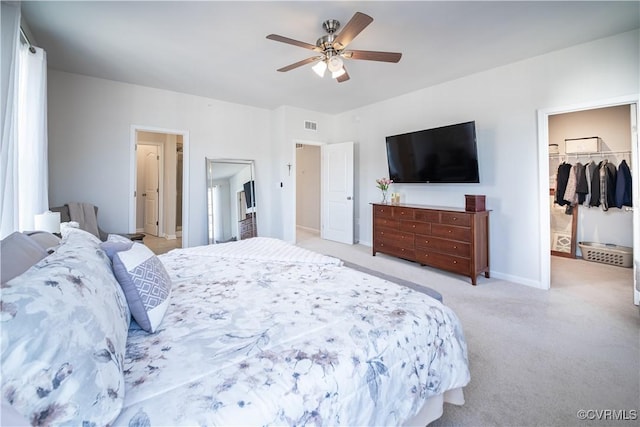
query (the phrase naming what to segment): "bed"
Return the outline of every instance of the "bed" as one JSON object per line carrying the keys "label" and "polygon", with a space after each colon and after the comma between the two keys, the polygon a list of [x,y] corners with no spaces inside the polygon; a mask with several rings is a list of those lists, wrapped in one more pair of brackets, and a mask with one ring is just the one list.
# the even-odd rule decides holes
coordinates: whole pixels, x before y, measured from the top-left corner
{"label": "bed", "polygon": [[340,260],[309,251],[276,239],[260,237],[236,242],[175,250],[159,256],[147,256],[154,269],[144,272],[168,281],[166,289],[153,295],[155,305],[140,317],[140,309],[123,280],[121,261],[137,263],[145,256],[138,254],[127,260],[125,255],[135,249],[144,252],[142,244],[117,240],[102,242],[79,229],[68,233],[54,252],[3,286],[1,303],[3,424],[10,411],[30,424],[168,425],[424,425],[441,415],[443,402],[463,403],[462,389],[470,380],[464,335],[459,320],[450,308],[425,294],[344,266]]}

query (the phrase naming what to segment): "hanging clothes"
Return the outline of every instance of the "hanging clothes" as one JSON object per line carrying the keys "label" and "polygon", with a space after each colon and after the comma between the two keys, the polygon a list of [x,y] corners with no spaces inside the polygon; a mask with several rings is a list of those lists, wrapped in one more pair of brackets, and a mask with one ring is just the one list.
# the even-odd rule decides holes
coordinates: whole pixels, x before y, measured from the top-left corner
{"label": "hanging clothes", "polygon": [[624,206],[632,207],[632,202],[631,191],[632,185],[630,168],[624,159],[618,167],[616,183],[615,200],[615,207],[621,208]]}
{"label": "hanging clothes", "polygon": [[590,202],[592,190],[592,178],[593,174],[597,171],[597,165],[594,161],[590,161],[585,165],[584,170],[585,180],[588,188],[585,197],[583,204],[586,208],[590,206]]}
{"label": "hanging clothes", "polygon": [[564,196],[569,178],[570,173],[572,166],[564,162],[558,166],[556,182],[556,188],[554,202],[562,207],[569,204],[564,200]]}
{"label": "hanging clothes", "polygon": [[611,207],[615,207],[616,180],[617,170],[614,164],[613,164],[606,159],[602,161],[602,166],[600,170],[600,203],[603,210],[606,211]]}
{"label": "hanging clothes", "polygon": [[600,173],[603,163],[604,162],[599,162],[593,172],[591,179],[591,187],[589,207],[600,207],[600,191],[601,187],[600,180]]}
{"label": "hanging clothes", "polygon": [[576,189],[577,185],[577,178],[576,169],[575,165],[570,168],[569,175],[566,188],[564,194],[563,198],[566,203],[570,206],[574,206],[577,201]]}

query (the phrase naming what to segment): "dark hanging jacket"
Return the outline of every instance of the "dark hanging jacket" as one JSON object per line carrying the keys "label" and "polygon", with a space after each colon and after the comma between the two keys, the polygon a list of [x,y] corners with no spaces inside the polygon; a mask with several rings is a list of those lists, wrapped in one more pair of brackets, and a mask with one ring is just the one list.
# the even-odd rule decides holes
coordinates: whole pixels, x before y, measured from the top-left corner
{"label": "dark hanging jacket", "polygon": [[569,205],[569,202],[564,200],[564,196],[569,178],[570,172],[573,165],[566,163],[561,163],[558,168],[556,182],[555,203],[561,206]]}
{"label": "dark hanging jacket", "polygon": [[617,176],[616,181],[615,202],[615,206],[622,209],[622,206],[632,206],[631,188],[632,185],[631,180],[631,174],[630,169],[628,165],[623,159],[618,168]]}
{"label": "dark hanging jacket", "polygon": [[603,162],[600,162],[594,170],[591,179],[591,189],[589,206],[596,207],[600,206],[600,170],[602,166]]}

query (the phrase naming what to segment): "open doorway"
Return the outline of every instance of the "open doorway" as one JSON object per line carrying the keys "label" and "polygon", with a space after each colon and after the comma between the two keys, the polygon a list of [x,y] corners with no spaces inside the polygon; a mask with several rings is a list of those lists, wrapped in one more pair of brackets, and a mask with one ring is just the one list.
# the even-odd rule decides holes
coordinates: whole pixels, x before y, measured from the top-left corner
{"label": "open doorway", "polygon": [[[554,264],[566,267],[567,262],[553,262],[550,255],[561,242],[554,234],[552,211],[558,206],[553,203],[558,199],[558,191],[563,194],[565,183],[560,173],[561,167],[567,169],[589,165],[599,167],[607,163],[616,170],[622,164],[636,170],[638,162],[637,121],[637,98],[630,97],[606,102],[539,112],[539,130],[540,156],[541,184],[541,222],[542,274],[541,281],[548,289],[564,272],[554,271]],[[591,255],[584,256],[580,243],[592,242],[629,248],[638,247],[638,214],[631,207],[601,206],[594,203],[589,207],[583,198],[579,203],[575,203],[573,209],[566,212],[574,217],[573,234],[567,235],[567,249],[572,241],[569,258],[576,257],[592,261]],[[627,277],[637,302],[633,276],[631,268],[623,277]],[[638,183],[633,181],[633,200],[637,200]],[[597,263],[587,267],[592,268],[598,267]],[[600,183],[593,179],[594,186]]]}
{"label": "open doorway", "polygon": [[164,248],[185,247],[187,224],[186,206],[188,206],[184,189],[189,164],[184,161],[188,146],[188,133],[161,129],[132,126],[132,165],[131,184],[133,197],[130,209],[130,229],[145,233],[145,245],[148,240]]}
{"label": "open doorway", "polygon": [[296,143],[295,169],[296,175],[296,240],[312,237],[319,237],[321,229],[321,146],[317,144],[305,143]]}

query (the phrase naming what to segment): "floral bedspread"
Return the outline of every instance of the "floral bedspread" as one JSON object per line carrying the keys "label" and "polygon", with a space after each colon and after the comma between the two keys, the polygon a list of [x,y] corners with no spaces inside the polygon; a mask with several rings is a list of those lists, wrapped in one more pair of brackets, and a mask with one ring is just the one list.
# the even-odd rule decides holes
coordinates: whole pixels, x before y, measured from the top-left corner
{"label": "floral bedspread", "polygon": [[[396,425],[416,414],[427,398],[453,388],[465,386],[469,381],[466,345],[460,323],[452,310],[429,296],[343,266],[334,257],[314,258],[313,253],[275,239],[257,238],[249,240],[197,248],[175,250],[159,256],[174,281],[170,307],[157,333],[153,334],[134,328],[130,330],[125,359],[125,407],[113,425]],[[248,250],[242,258],[235,255],[242,244]],[[256,241],[260,239],[260,253],[251,253]],[[231,256],[225,257],[225,245],[236,245],[227,247]],[[263,247],[271,248],[266,260]]]}

